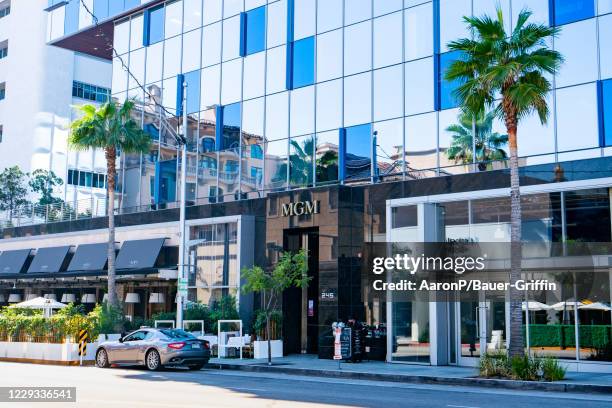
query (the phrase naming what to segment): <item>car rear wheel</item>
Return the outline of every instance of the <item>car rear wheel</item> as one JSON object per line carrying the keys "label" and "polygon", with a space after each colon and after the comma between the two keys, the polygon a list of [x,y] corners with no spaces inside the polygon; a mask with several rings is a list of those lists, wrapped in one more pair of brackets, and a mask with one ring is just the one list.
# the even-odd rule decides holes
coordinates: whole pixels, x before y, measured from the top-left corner
{"label": "car rear wheel", "polygon": [[96,363],[97,367],[102,368],[107,368],[110,366],[107,352],[103,349],[101,349],[97,351],[96,356]]}
{"label": "car rear wheel", "polygon": [[204,365],[205,364],[193,364],[188,366],[189,370],[196,371],[198,371],[202,369]]}
{"label": "car rear wheel", "polygon": [[161,361],[159,353],[155,350],[151,350],[147,353],[145,361],[147,369],[153,371],[159,370],[161,367]]}

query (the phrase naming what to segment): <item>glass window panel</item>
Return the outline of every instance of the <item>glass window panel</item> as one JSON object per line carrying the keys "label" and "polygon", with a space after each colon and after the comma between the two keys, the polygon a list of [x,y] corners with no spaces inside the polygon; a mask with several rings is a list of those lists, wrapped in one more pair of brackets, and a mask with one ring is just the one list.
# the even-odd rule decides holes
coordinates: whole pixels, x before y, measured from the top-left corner
{"label": "glass window panel", "polygon": [[193,30],[193,29],[201,27],[202,23],[202,0],[184,0],[184,14],[183,31],[186,32]]}
{"label": "glass window panel", "polygon": [[223,107],[223,125],[222,144],[221,149],[235,148],[239,146],[241,138],[240,136],[241,122],[241,103],[234,103]]}
{"label": "glass window panel", "polygon": [[178,35],[182,32],[182,17],[183,9],[182,0],[181,0],[170,3],[166,3],[165,20],[165,37],[168,38]]}
{"label": "glass window panel", "polygon": [[247,21],[246,28],[247,26],[246,41],[246,53],[247,55],[259,52],[265,49],[266,14],[266,7],[260,7],[258,8],[247,12]]}
{"label": "glass window panel", "polygon": [[602,82],[603,104],[603,118],[604,124],[605,146],[612,146],[612,80],[608,80]]}
{"label": "glass window panel", "polygon": [[283,140],[271,141],[265,142],[265,189],[272,191],[281,191],[287,188],[287,174],[288,170],[287,165],[288,139],[281,139]]}
{"label": "glass window panel", "polygon": [[345,25],[347,25],[366,20],[372,18],[372,0],[350,0],[350,6],[346,1],[347,5],[345,7]]}
{"label": "glass window panel", "polygon": [[373,2],[374,8],[374,17],[390,13],[402,9],[403,0],[376,0]]}
{"label": "glass window panel", "polygon": [[159,82],[162,78],[163,58],[163,43],[157,43],[148,47],[146,56],[147,60],[146,65],[146,79],[147,83]]}
{"label": "glass window panel", "polygon": [[290,123],[290,136],[297,136],[312,133],[314,132],[314,85],[291,91],[291,102],[290,106],[291,110]]}
{"label": "glass window panel", "polygon": [[92,11],[93,4],[93,0],[87,0],[79,3],[79,15],[78,28],[79,30],[89,26],[93,24],[93,17],[89,14],[88,10]]}
{"label": "glass window panel", "polygon": [[405,64],[405,111],[406,115],[428,112],[434,110],[434,76],[433,57],[423,59],[410,62]]}
{"label": "glass window panel", "polygon": [[108,17],[109,7],[108,0],[94,0],[93,7],[93,12],[95,16],[99,19],[103,19],[107,17]]}
{"label": "glass window panel", "polygon": [[266,124],[265,133],[266,139],[271,140],[279,139],[288,137],[289,113],[288,106],[288,92],[284,92],[266,97]]}
{"label": "glass window panel", "polygon": [[314,35],[316,31],[316,0],[294,0],[294,40],[298,40],[304,38],[309,37]]}
{"label": "glass window panel", "polygon": [[561,25],[593,17],[595,14],[595,2],[592,0],[553,0],[554,2],[555,25]]}
{"label": "glass window panel", "polygon": [[323,83],[317,84],[316,107],[316,128],[318,132],[331,129],[336,129],[342,127],[342,79],[331,81]]}
{"label": "glass window panel", "polygon": [[[518,154],[520,157],[553,153],[555,148],[554,135],[554,112],[552,98],[552,93],[547,99],[551,112],[546,125],[542,125],[537,114],[533,114],[521,119],[518,126],[517,136]],[[502,133],[506,134],[505,128]]]}
{"label": "glass window panel", "polygon": [[309,136],[294,137],[290,139],[289,173],[290,187],[300,187],[312,185],[313,181],[313,167],[314,145],[314,135],[307,135]]}
{"label": "glass window panel", "polygon": [[164,52],[164,78],[166,78],[177,75],[180,71],[181,59],[181,37],[175,37],[165,41]]}
{"label": "glass window panel", "polygon": [[236,201],[239,197],[239,147],[219,151],[219,181],[217,195],[218,193],[218,201],[223,202]]}
{"label": "glass window panel", "polygon": [[596,20],[588,20],[571,24],[564,26],[559,36],[555,41],[555,48],[565,57],[565,61],[557,75],[556,86],[561,87],[597,80],[597,51]]}
{"label": "glass window panel", "polygon": [[49,41],[60,37],[65,34],[65,7],[58,7],[50,12],[48,16],[49,34]]}
{"label": "glass window panel", "polygon": [[242,76],[242,59],[238,59],[233,61],[227,62],[222,64],[222,96],[221,103],[224,105],[239,101],[241,98]]}
{"label": "glass window panel", "polygon": [[396,65],[391,67],[381,69],[374,71],[374,120],[377,121],[399,117],[403,116],[403,89],[402,85],[403,69],[403,65]]}
{"label": "glass window panel", "polygon": [[293,82],[293,87],[296,88],[309,85],[314,83],[314,63],[315,55],[314,42],[314,37],[310,37],[294,42]]}
{"label": "glass window panel", "polygon": [[365,73],[345,78],[344,89],[344,126],[351,126],[362,123],[367,123],[371,122],[371,73]]}
{"label": "glass window panel", "polygon": [[371,124],[365,124],[346,128],[346,150],[344,162],[345,164],[345,180],[369,178],[371,173],[372,135]]}
{"label": "glass window panel", "polygon": [[267,51],[267,64],[266,87],[268,94],[279,92],[286,89],[286,47],[282,46]]}
{"label": "glass window panel", "polygon": [[397,40],[402,38],[402,13],[398,12],[374,19],[374,69],[395,64],[401,62],[403,57],[402,52],[402,42]]}
{"label": "glass window panel", "polygon": [[242,166],[241,185],[241,190],[243,194],[243,198],[254,198],[249,193],[263,190],[263,167],[264,163],[263,156],[263,144],[251,144],[243,146]]}
{"label": "glass window panel", "polygon": [[317,5],[317,32],[320,33],[335,29],[341,27],[343,23],[343,0],[318,0]]}
{"label": "glass window panel", "polygon": [[125,21],[114,25],[114,30],[113,45],[119,55],[121,55],[129,51],[130,35],[130,24],[129,19]]}
{"label": "glass window panel", "polygon": [[262,6],[266,4],[266,0],[245,0],[245,10],[249,10]]}
{"label": "glass window panel", "polygon": [[187,113],[190,114],[200,111],[200,97],[201,93],[200,88],[201,72],[197,70],[185,74],[185,80],[187,84]]}
{"label": "glass window panel", "polygon": [[221,59],[221,47],[222,43],[221,36],[221,23],[219,22],[203,27],[203,47],[202,66],[208,66],[218,64]]}
{"label": "glass window panel", "polygon": [[220,84],[221,80],[220,73],[220,65],[216,65],[202,70],[201,89],[201,109],[203,110],[218,104],[220,103]]}
{"label": "glass window panel", "polygon": [[108,15],[111,16],[117,15],[123,11],[124,1],[122,0],[108,0]]}
{"label": "glass window panel", "polygon": [[342,75],[343,54],[342,49],[342,29],[328,32],[317,36],[317,81],[322,82],[327,80],[341,77]]}
{"label": "glass window panel", "polygon": [[286,0],[281,0],[268,5],[268,18],[269,22],[267,26],[267,47],[272,48],[286,43],[287,35],[287,5]]}
{"label": "glass window panel", "polygon": [[559,152],[573,150],[596,147],[599,145],[598,134],[598,129],[596,89],[596,84],[589,84],[556,90],[557,128],[557,142]]}
{"label": "glass window panel", "polygon": [[440,0],[440,48],[441,52],[446,52],[448,49],[447,44],[452,41],[462,38],[468,38],[469,34],[463,21],[462,17],[471,15],[471,0]]}
{"label": "glass window panel", "polygon": [[129,65],[131,74],[128,78],[129,82],[129,88],[133,88],[144,85],[145,63],[145,50],[146,49],[142,48],[137,50],[130,53],[130,61]]}
{"label": "glass window panel", "polygon": [[601,15],[609,13],[612,13],[612,0],[598,0],[598,13]]}
{"label": "glass window panel", "polygon": [[[215,142],[216,144],[216,125],[217,121],[216,114],[216,109],[209,109],[200,113],[199,133],[200,141],[200,152],[211,152],[216,151]],[[216,161],[214,167],[216,170]]]}
{"label": "glass window panel", "polygon": [[245,100],[264,95],[265,91],[265,53],[258,53],[256,54],[247,56],[244,60],[244,78],[243,99]]}
{"label": "glass window panel", "polygon": [[264,125],[264,98],[259,98],[244,102],[243,103],[243,111],[242,128],[244,135],[243,137],[249,140],[246,142],[254,143],[263,139]]}
{"label": "glass window panel", "polygon": [[428,56],[433,54],[434,47],[433,40],[433,8],[432,3],[429,3],[408,9],[405,12],[404,32],[405,36],[405,60],[412,60]]}
{"label": "glass window panel", "polygon": [[131,27],[130,36],[130,49],[134,50],[143,46],[143,32],[144,18],[142,14],[140,14],[131,18],[131,24],[130,22]]}
{"label": "glass window panel", "polygon": [[412,116],[405,119],[405,156],[407,171],[422,169],[431,169],[437,167],[437,122],[436,118],[437,114],[434,112],[421,115]]}
{"label": "glass window panel", "polygon": [[177,92],[177,77],[172,77],[163,81],[162,98],[162,104],[168,111],[172,112],[176,112]]}
{"label": "glass window panel", "polygon": [[599,18],[600,61],[601,77],[603,79],[612,78],[612,15],[607,15]]}
{"label": "glass window panel", "polygon": [[460,82],[458,80],[448,81],[445,79],[446,71],[455,60],[460,59],[461,53],[457,51],[443,53],[439,56],[440,60],[440,78],[439,82],[440,90],[440,105],[441,109],[453,108],[459,105],[454,94],[455,89],[459,86]]}
{"label": "glass window panel", "polygon": [[371,69],[372,35],[372,25],[370,20],[362,23],[357,24],[345,28],[345,44],[344,53],[345,75],[350,75],[356,73],[363,72]]}
{"label": "glass window panel", "polygon": [[[468,168],[464,166],[472,162],[472,157],[473,153],[471,138],[467,142],[465,138],[459,139],[455,137],[456,132],[454,132],[455,127],[464,125],[463,129],[467,131],[471,136],[471,121],[467,124],[462,123],[459,110],[458,108],[441,111],[439,115],[439,135],[438,139],[439,149],[439,165],[446,172],[452,174],[468,172]],[[454,155],[455,151],[459,149],[460,153]],[[453,150],[448,149],[453,145]]]}
{"label": "glass window panel", "polygon": [[316,141],[315,158],[316,156],[316,184],[322,184],[338,181],[338,172],[339,130],[334,130],[317,134]]}
{"label": "glass window panel", "polygon": [[549,1],[533,0],[512,0],[512,5],[513,25],[515,25],[520,11],[526,8],[530,10],[533,13],[530,19],[531,22],[536,23],[542,24],[549,25]]}
{"label": "glass window panel", "polygon": [[224,18],[228,18],[229,17],[234,16],[242,12],[244,7],[243,0],[224,0]]}
{"label": "glass window panel", "polygon": [[165,11],[165,7],[161,6],[151,10],[149,16],[149,43],[152,44],[162,41],[164,39]]}
{"label": "glass window panel", "polygon": [[221,20],[222,16],[222,0],[205,0],[203,8],[203,20],[205,25]]}
{"label": "glass window panel", "polygon": [[403,154],[403,146],[404,118],[375,123],[373,126],[373,132],[376,132],[376,150],[375,155],[377,176],[384,176],[402,172]]}
{"label": "glass window panel", "polygon": [[223,61],[226,61],[240,57],[240,16],[236,16],[229,19],[223,21]]}
{"label": "glass window panel", "polygon": [[[121,62],[119,58],[115,58],[113,61],[112,68],[113,71],[112,76],[112,93],[120,92],[127,89],[128,80],[128,76],[127,71]],[[125,61],[126,57],[123,57]]]}
{"label": "glass window panel", "polygon": [[201,30],[197,29],[183,35],[183,55],[182,72],[189,72],[200,68],[200,55],[202,47],[201,42]]}

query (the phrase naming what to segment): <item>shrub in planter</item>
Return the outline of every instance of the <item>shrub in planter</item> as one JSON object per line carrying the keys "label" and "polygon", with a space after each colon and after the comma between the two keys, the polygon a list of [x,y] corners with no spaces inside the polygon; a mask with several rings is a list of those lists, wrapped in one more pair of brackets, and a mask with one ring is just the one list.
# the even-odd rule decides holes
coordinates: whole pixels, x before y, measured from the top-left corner
{"label": "shrub in planter", "polygon": [[480,359],[479,366],[479,370],[480,376],[487,378],[495,377],[502,378],[510,377],[511,371],[511,366],[507,354],[501,352],[496,353],[487,353]]}
{"label": "shrub in planter", "polygon": [[532,381],[538,380],[542,364],[541,360],[537,358],[533,358],[527,355],[522,356],[516,356],[511,359],[511,375],[513,379],[517,379],[521,380]]}
{"label": "shrub in planter", "polygon": [[549,381],[559,381],[565,379],[566,370],[563,366],[562,367],[556,358],[550,357],[546,357],[541,360],[542,376],[544,380]]}

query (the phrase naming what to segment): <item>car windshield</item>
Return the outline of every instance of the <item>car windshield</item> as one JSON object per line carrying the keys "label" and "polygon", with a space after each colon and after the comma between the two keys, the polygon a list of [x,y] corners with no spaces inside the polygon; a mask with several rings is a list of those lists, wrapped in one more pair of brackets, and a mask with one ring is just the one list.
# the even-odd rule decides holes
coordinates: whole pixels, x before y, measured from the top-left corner
{"label": "car windshield", "polygon": [[160,332],[170,339],[195,339],[195,336],[183,330],[177,329],[163,329],[165,330],[160,330]]}

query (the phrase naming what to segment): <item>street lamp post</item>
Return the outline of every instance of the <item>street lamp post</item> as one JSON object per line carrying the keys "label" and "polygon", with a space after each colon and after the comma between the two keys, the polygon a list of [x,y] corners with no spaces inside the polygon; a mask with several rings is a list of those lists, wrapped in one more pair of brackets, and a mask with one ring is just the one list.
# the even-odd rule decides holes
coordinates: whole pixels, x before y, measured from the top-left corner
{"label": "street lamp post", "polygon": [[183,118],[182,125],[182,139],[181,168],[180,193],[179,236],[179,263],[177,293],[177,300],[176,327],[182,330],[183,324],[183,306],[186,295],[187,285],[186,244],[186,202],[187,198],[186,187],[187,157],[187,131],[188,127],[187,122],[187,82],[183,81],[182,113]]}

